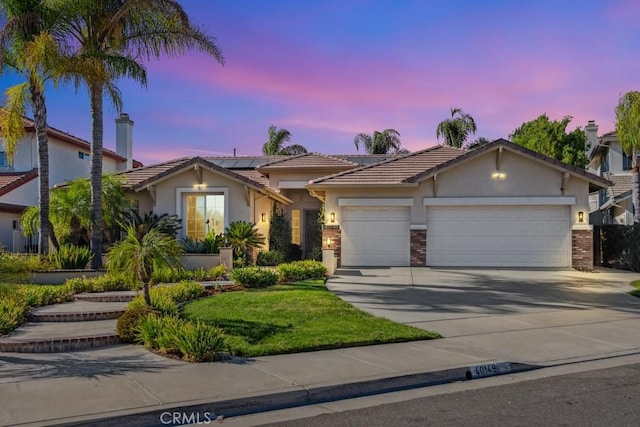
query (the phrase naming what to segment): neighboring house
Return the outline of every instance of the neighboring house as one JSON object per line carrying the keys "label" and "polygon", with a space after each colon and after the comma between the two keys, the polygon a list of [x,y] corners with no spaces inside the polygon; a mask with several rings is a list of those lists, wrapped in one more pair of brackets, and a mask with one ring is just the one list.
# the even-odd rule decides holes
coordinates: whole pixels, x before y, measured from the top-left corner
{"label": "neighboring house", "polygon": [[612,185],[590,196],[590,222],[595,225],[608,224],[623,224],[627,225],[633,223],[633,206],[631,200],[631,191],[632,187],[631,176],[632,158],[623,152],[615,132],[609,132],[598,138],[597,133],[598,126],[591,120],[585,129],[592,148],[590,155],[589,169],[595,173],[611,181]]}
{"label": "neighboring house", "polygon": [[231,221],[243,220],[255,223],[262,234],[268,235],[270,214],[274,203],[282,204],[291,219],[294,239],[307,252],[317,245],[318,214],[324,202],[325,212],[321,244],[327,256],[333,251],[336,266],[463,266],[486,267],[565,267],[588,268],[593,266],[592,229],[588,222],[589,193],[610,187],[611,181],[501,139],[471,151],[439,146],[401,156],[343,156],[312,153],[282,157],[194,158],[180,159],[123,172],[129,191],[139,202],[140,212],[177,214],[184,220],[181,235],[202,238],[207,231],[222,232]]}
{"label": "neighboring house", "polygon": [[[17,146],[13,164],[8,163],[3,140],[0,146],[0,242],[8,249],[19,252],[31,249],[19,230],[19,220],[22,213],[27,207],[38,204],[38,151],[34,124],[32,120],[24,118],[25,136]],[[49,181],[51,187],[79,177],[88,177],[90,172],[90,143],[49,126],[48,133],[49,161]],[[114,173],[141,166],[139,162],[132,160],[132,131],[133,123],[125,113],[116,120],[116,152],[104,148],[104,160],[103,167],[105,173]]]}

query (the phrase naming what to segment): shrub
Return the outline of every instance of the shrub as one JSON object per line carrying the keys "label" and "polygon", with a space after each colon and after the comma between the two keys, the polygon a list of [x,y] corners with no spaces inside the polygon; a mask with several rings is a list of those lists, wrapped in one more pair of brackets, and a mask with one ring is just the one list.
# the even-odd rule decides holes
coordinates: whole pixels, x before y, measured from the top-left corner
{"label": "shrub", "polygon": [[260,266],[275,266],[284,262],[285,260],[284,254],[282,252],[275,250],[271,250],[267,251],[259,251],[257,255],[257,259],[256,264]]}
{"label": "shrub", "polygon": [[[177,284],[168,286],[161,286],[150,289],[151,305],[152,308],[164,314],[178,314],[178,304],[198,298],[204,294],[204,288],[196,282],[182,282]],[[128,305],[127,310],[139,307],[146,307],[146,304],[142,296],[138,296]]]}
{"label": "shrub", "polygon": [[133,343],[140,342],[140,340],[137,336],[137,328],[142,319],[157,312],[146,306],[134,307],[126,311],[123,315],[118,318],[116,328],[117,333],[123,342]]}
{"label": "shrub", "polygon": [[226,231],[229,245],[233,248],[234,254],[237,258],[249,258],[249,254],[253,249],[262,247],[265,241],[264,237],[258,230],[254,224],[244,221],[235,221],[230,223]]}
{"label": "shrub", "polygon": [[186,237],[181,241],[185,253],[213,254],[217,254],[220,252],[220,248],[223,244],[224,240],[224,234],[219,234],[217,235],[212,231],[205,236],[204,240],[196,239],[190,237]]}
{"label": "shrub", "polygon": [[200,322],[195,322],[185,321],[179,328],[175,337],[175,344],[181,353],[184,360],[194,362],[212,361],[217,359],[217,353],[224,349],[225,343],[225,337],[223,332],[220,328]]}
{"label": "shrub", "polygon": [[603,257],[602,261],[605,266],[612,267],[620,266],[622,255],[625,249],[625,233],[626,227],[623,225],[603,225],[601,228],[601,240]]}
{"label": "shrub", "polygon": [[93,278],[85,278],[87,277],[68,279],[64,285],[70,287],[74,293],[91,292],[106,292],[111,291],[134,290],[139,288],[139,283],[132,282],[130,277],[123,273],[106,273],[108,274]]}
{"label": "shrub", "polygon": [[260,267],[248,267],[244,268],[233,269],[230,274],[231,278],[235,283],[251,288],[272,286],[278,283],[278,273],[272,269]]}
{"label": "shrub", "polygon": [[292,261],[301,260],[302,258],[302,250],[299,244],[291,244],[289,245],[288,250],[287,259],[288,261]]}
{"label": "shrub", "polygon": [[285,254],[288,252],[289,246],[292,240],[292,233],[291,224],[283,208],[277,205],[274,205],[270,221],[269,234],[269,247],[273,250]]}
{"label": "shrub", "polygon": [[296,261],[289,263],[279,265],[277,268],[281,281],[285,282],[289,282],[314,278],[322,277],[326,275],[326,269],[321,262],[310,260],[306,260],[302,261]]}
{"label": "shrub", "polygon": [[320,247],[314,247],[310,252],[307,258],[311,260],[320,261],[322,261],[322,248]]}
{"label": "shrub", "polygon": [[6,294],[0,300],[0,336],[13,330],[22,323],[29,307],[14,294]]}
{"label": "shrub", "polygon": [[175,316],[147,316],[142,318],[136,329],[136,334],[139,340],[143,343],[146,348],[153,349],[157,349],[165,353],[178,355],[179,351],[174,337],[176,336],[180,327],[185,321]]}
{"label": "shrub", "polygon": [[626,264],[631,271],[638,272],[640,271],[640,224],[637,224],[627,227],[625,234],[625,253],[624,260]]}
{"label": "shrub", "polygon": [[158,350],[163,353],[179,356],[185,360],[195,362],[216,360],[217,353],[222,350],[225,344],[225,338],[221,329],[204,323],[187,321],[181,319],[175,316],[147,316],[142,318],[136,330],[137,335],[147,348]]}
{"label": "shrub", "polygon": [[57,269],[84,269],[92,259],[93,255],[89,248],[85,246],[78,246],[70,244],[63,244],[59,246],[58,250],[50,252],[47,260]]}
{"label": "shrub", "polygon": [[34,271],[47,269],[51,267],[47,262],[36,255],[15,253],[0,251],[0,281],[17,283],[26,281],[30,273]]}
{"label": "shrub", "polygon": [[227,272],[226,266],[223,264],[219,264],[221,265],[216,266],[209,270],[208,275],[208,279],[211,280],[222,280]]}

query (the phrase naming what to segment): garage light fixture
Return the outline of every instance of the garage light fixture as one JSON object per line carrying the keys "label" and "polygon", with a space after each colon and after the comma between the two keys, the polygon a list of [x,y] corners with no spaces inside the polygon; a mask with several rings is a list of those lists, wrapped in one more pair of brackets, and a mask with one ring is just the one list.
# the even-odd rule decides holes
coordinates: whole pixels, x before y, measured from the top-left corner
{"label": "garage light fixture", "polygon": [[584,213],[583,211],[579,211],[578,214],[578,222],[583,223],[585,218],[584,217]]}
{"label": "garage light fixture", "polygon": [[493,172],[491,176],[493,180],[504,180],[506,177],[506,173],[497,170]]}
{"label": "garage light fixture", "polygon": [[326,244],[327,248],[330,248],[331,246],[332,241],[331,237],[327,237],[326,240]]}
{"label": "garage light fixture", "polygon": [[330,214],[330,222],[333,223],[335,222],[335,214],[336,213],[332,212]]}
{"label": "garage light fixture", "polygon": [[263,212],[261,215],[261,220],[264,224],[266,221],[266,213]]}

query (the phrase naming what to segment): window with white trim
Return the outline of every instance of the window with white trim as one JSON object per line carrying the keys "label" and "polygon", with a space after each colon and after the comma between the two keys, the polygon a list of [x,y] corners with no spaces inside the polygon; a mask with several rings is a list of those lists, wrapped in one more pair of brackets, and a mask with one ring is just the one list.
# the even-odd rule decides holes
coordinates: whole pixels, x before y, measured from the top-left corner
{"label": "window with white trim", "polygon": [[224,233],[225,224],[225,198],[224,194],[201,194],[185,194],[185,204],[186,208],[184,221],[185,231],[185,236],[190,238],[203,240],[210,231],[216,234]]}

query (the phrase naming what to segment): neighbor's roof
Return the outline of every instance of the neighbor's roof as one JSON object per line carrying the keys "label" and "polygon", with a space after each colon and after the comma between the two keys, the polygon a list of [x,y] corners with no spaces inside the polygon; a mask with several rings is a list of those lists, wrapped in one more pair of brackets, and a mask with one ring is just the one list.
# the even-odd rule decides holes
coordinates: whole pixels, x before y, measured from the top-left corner
{"label": "neighbor's roof", "polygon": [[38,169],[33,169],[26,172],[0,172],[0,196],[4,195],[26,183],[34,179],[38,176]]}
{"label": "neighbor's roof", "polygon": [[393,185],[410,183],[416,177],[425,171],[445,162],[465,154],[464,150],[446,146],[435,146],[424,150],[404,155],[351,170],[312,180],[309,184],[316,185],[337,185],[341,186],[360,185]]}
{"label": "neighbor's roof", "polygon": [[607,189],[608,196],[611,198],[623,198],[627,196],[632,190],[632,174],[614,174],[608,173],[604,176],[608,179],[614,184]]}
{"label": "neighbor's roof", "polygon": [[[84,140],[50,126],[48,126],[48,134],[85,150],[90,151],[91,147],[90,143]],[[115,152],[111,150],[103,148],[103,155],[120,161],[126,161],[126,158],[121,156]],[[32,120],[23,116],[23,120],[25,125],[25,130],[31,132],[35,132],[35,122]],[[141,162],[133,159],[133,167],[135,168],[143,166]]]}

